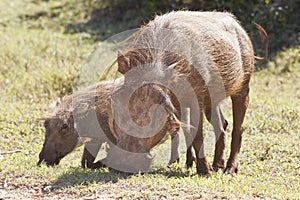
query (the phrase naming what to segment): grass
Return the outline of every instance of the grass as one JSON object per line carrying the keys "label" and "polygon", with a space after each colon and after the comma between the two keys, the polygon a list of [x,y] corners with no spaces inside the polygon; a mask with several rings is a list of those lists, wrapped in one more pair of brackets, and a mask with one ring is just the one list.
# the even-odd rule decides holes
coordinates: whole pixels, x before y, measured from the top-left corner
{"label": "grass", "polygon": [[[38,154],[41,149],[44,138],[43,118],[51,110],[51,106],[56,98],[71,92],[73,84],[78,80],[78,70],[83,66],[89,55],[97,45],[91,32],[69,33],[66,24],[88,22],[90,10],[82,10],[76,7],[76,1],[1,0],[0,5],[0,96],[0,199],[12,198],[29,199],[91,199],[95,198],[114,199],[223,199],[299,199],[300,177],[300,144],[299,139],[300,131],[300,59],[299,55],[300,47],[285,50],[267,63],[265,69],[254,73],[251,85],[251,103],[245,124],[245,130],[240,158],[240,172],[233,176],[225,176],[221,172],[213,174],[211,178],[203,178],[196,175],[194,169],[188,170],[184,168],[184,156],[181,157],[181,162],[171,167],[158,167],[152,172],[148,174],[127,175],[110,172],[106,169],[98,170],[84,170],[79,167],[82,148],[77,149],[62,160],[61,164],[53,168],[49,168],[45,166],[37,167]],[[231,122],[230,101],[226,100],[223,105],[226,117]],[[212,158],[213,148],[206,147],[210,157]],[[211,128],[206,125],[208,136],[212,135]],[[231,147],[227,144],[227,156]]]}

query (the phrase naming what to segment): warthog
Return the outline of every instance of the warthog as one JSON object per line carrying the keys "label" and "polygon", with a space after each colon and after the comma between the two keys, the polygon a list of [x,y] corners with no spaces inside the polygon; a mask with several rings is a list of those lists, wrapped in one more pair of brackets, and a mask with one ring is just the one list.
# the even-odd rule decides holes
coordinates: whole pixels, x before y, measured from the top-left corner
{"label": "warthog", "polygon": [[[132,136],[122,133],[116,122],[112,107],[113,101],[112,97],[113,93],[118,87],[122,87],[122,79],[118,79],[114,81],[102,81],[96,85],[92,86],[68,96],[64,97],[62,101],[57,103],[56,108],[56,114],[46,119],[44,124],[46,129],[45,141],[39,156],[38,166],[44,161],[47,165],[57,165],[63,157],[72,151],[78,146],[85,143],[85,146],[81,163],[83,168],[99,168],[105,165],[118,170],[131,172],[142,171],[146,171],[151,163],[151,158],[149,158],[146,163],[139,164],[139,157],[134,155],[130,155],[130,152],[142,154],[148,158],[150,149],[162,142],[170,135],[176,134],[180,126],[179,121],[174,116],[175,109],[170,99],[161,88],[150,84],[144,85],[136,90],[131,96],[130,101],[139,101],[128,108],[133,116],[140,115],[149,121],[151,116],[149,116],[150,110],[154,104],[158,104],[163,107],[166,113],[163,119],[165,123],[152,137],[142,138],[138,139]],[[107,158],[94,163],[95,158],[103,142],[107,142],[110,146],[108,153]],[[141,104],[140,99],[149,98]],[[135,120],[133,120],[140,125],[145,125]],[[122,167],[122,161],[125,166]],[[142,123],[146,122],[143,119]],[[131,143],[126,142],[131,140]]]}
{"label": "warthog", "polygon": [[[243,130],[242,126],[245,116],[249,101],[249,84],[251,75],[254,70],[255,59],[262,60],[267,58],[267,52],[268,44],[267,35],[263,28],[257,24],[256,25],[264,42],[265,54],[263,58],[255,56],[251,40],[236,18],[232,14],[224,12],[202,12],[178,11],[159,16],[140,28],[128,50],[123,54],[119,51],[118,58],[118,71],[125,75],[125,82],[131,82],[142,75],[147,78],[149,73],[155,73],[160,76],[165,73],[164,81],[157,80],[155,75],[150,75],[162,85],[167,88],[167,93],[173,93],[172,101],[178,111],[177,116],[181,118],[182,112],[189,108],[190,114],[190,125],[195,128],[185,132],[188,146],[187,155],[187,165],[191,167],[193,162],[192,147],[196,153],[196,166],[198,174],[210,176],[210,170],[224,169],[225,173],[232,174],[238,171],[238,155],[240,150]],[[231,97],[233,110],[233,126],[230,157],[225,168],[225,156],[226,128],[228,124],[219,107],[219,103],[228,96]],[[214,128],[216,140],[214,160],[211,168],[203,149],[203,113]],[[126,76],[129,72],[133,74],[135,70],[136,75]]]}

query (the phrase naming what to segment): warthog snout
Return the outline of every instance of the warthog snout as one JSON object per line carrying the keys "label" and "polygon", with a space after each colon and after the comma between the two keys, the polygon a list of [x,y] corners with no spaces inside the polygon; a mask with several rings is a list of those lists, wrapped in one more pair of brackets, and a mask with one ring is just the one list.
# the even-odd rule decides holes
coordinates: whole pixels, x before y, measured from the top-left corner
{"label": "warthog snout", "polygon": [[51,166],[58,165],[60,161],[61,157],[60,159],[57,155],[53,160],[52,162],[52,158],[50,162],[50,160],[46,160],[44,157],[44,155],[43,150],[39,155],[39,160],[37,164],[37,165],[41,165],[42,161],[43,163],[44,161],[47,166]]}

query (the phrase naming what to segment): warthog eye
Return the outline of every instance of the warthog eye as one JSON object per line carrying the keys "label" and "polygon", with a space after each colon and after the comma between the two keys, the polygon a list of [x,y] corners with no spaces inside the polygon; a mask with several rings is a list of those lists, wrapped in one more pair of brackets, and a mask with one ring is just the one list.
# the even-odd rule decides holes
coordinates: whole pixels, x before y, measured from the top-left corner
{"label": "warthog eye", "polygon": [[68,128],[68,124],[64,123],[62,127],[62,129],[67,129]]}

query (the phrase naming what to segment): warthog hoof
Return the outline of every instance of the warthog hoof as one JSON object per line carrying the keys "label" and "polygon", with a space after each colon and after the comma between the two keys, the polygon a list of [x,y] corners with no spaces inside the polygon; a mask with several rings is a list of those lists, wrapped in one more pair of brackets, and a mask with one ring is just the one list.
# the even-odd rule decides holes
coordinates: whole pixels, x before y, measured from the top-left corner
{"label": "warthog hoof", "polygon": [[193,166],[193,162],[197,161],[195,160],[197,159],[193,156],[189,157],[188,156],[186,162],[186,166],[187,168],[191,168]]}
{"label": "warthog hoof", "polygon": [[196,165],[197,167],[196,166],[197,170],[197,174],[204,177],[211,177],[210,171],[212,167],[211,166],[209,162],[208,162],[206,157],[202,158],[197,159]]}
{"label": "warthog hoof", "polygon": [[231,166],[227,166],[224,171],[225,174],[232,175],[236,173],[238,173],[238,167]]}
{"label": "warthog hoof", "polygon": [[224,167],[216,166],[212,166],[212,170],[213,172],[217,172],[221,169],[222,170],[224,170]]}
{"label": "warthog hoof", "polygon": [[211,177],[211,173],[209,172],[201,172],[199,173],[197,172],[198,175],[205,178],[210,178]]}
{"label": "warthog hoof", "polygon": [[176,160],[172,161],[170,160],[168,164],[168,168],[169,167],[175,163],[179,163],[180,161],[180,159],[178,157]]}
{"label": "warthog hoof", "polygon": [[213,163],[211,171],[212,170],[214,172],[218,172],[220,169],[223,170],[225,169],[225,165],[223,160],[222,162],[217,163]]}

